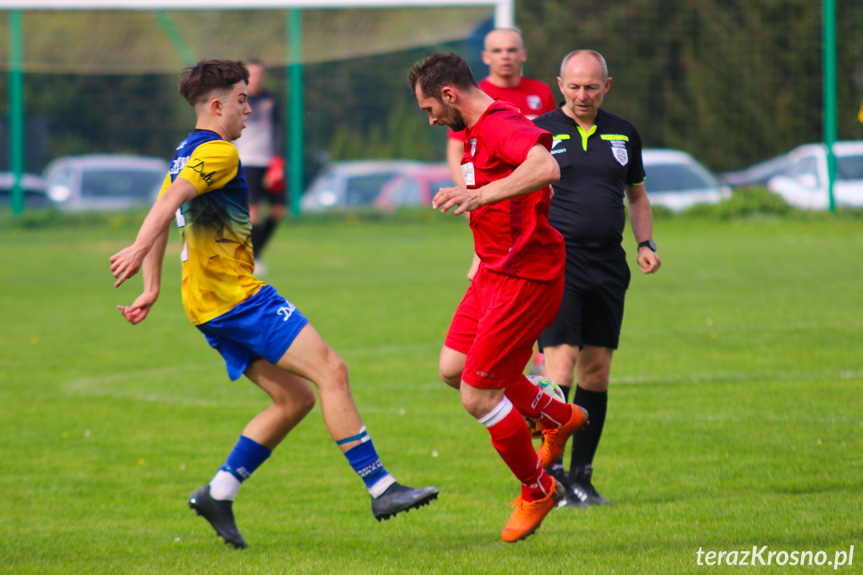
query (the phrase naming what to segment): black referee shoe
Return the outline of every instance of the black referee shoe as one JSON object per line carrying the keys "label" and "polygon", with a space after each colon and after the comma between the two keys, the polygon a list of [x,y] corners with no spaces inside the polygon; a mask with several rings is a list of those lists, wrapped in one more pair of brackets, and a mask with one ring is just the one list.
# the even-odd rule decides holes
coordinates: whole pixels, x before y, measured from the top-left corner
{"label": "black referee shoe", "polygon": [[546,471],[546,472],[556,480],[565,486],[569,483],[568,479],[568,475],[564,469],[563,460],[559,459],[550,466]]}
{"label": "black referee shoe", "polygon": [[210,485],[208,484],[194,491],[190,497],[188,505],[193,510],[208,521],[224,542],[238,549],[247,548],[247,543],[237,529],[232,510],[232,500],[214,500],[210,494]]}
{"label": "black referee shoe", "polygon": [[431,485],[421,488],[411,488],[395,482],[382,494],[376,498],[372,498],[372,510],[375,518],[379,521],[388,519],[401,512],[427,505],[439,495],[439,489]]}
{"label": "black referee shoe", "polygon": [[596,490],[592,484],[592,465],[589,464],[584,466],[571,469],[570,474],[570,489],[575,498],[583,504],[588,505],[610,505],[611,501],[601,496]]}

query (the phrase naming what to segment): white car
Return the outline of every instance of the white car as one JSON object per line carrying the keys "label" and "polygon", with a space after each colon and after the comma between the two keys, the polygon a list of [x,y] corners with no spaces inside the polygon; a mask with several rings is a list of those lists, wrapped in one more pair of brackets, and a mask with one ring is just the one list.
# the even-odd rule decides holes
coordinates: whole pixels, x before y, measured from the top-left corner
{"label": "white car", "polygon": [[714,204],[731,196],[730,188],[720,183],[712,173],[689,154],[680,150],[647,148],[641,151],[646,175],[645,186],[651,205],[664,207],[672,211],[682,211],[701,203]]}
{"label": "white car", "polygon": [[150,205],[155,200],[169,169],[168,163],[163,158],[117,154],[94,154],[92,155],[66,156],[52,161],[42,173],[48,187],[48,195],[62,211],[76,212],[95,210],[120,210]]}
{"label": "white car", "polygon": [[787,155],[780,155],[739,170],[723,172],[718,176],[720,181],[735,188],[744,188],[754,186],[761,186],[766,187],[769,180],[773,177],[782,172],[788,165],[788,160]]}
{"label": "white car", "polygon": [[[52,204],[46,192],[47,188],[46,182],[40,175],[29,173],[23,173],[20,178],[20,186],[23,192],[23,197],[24,201],[23,206],[25,210],[48,207]],[[14,175],[10,172],[0,172],[0,209],[6,209],[11,207],[12,203],[12,196],[15,179]]]}
{"label": "white car", "polygon": [[[779,195],[789,204],[800,208],[822,210],[829,208],[828,175],[826,146],[819,143],[801,145],[791,150],[785,157],[785,164],[779,172],[767,181],[767,187],[770,191]],[[834,143],[833,149],[836,160],[836,171],[833,190],[835,206],[863,207],[863,141],[843,141]]]}

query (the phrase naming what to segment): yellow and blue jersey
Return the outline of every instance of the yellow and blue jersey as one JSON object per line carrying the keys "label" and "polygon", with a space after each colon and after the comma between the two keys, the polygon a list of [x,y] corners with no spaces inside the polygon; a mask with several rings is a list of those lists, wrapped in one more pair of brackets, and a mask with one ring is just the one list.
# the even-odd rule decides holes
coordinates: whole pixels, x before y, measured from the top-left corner
{"label": "yellow and blue jersey", "polygon": [[198,191],[197,197],[181,206],[177,213],[177,221],[183,243],[182,254],[182,297],[185,310],[193,325],[199,325],[220,316],[255,294],[265,284],[253,276],[254,264],[248,202],[248,186],[242,170],[236,148],[211,130],[195,130],[178,147],[159,195],[179,176],[191,183]]}

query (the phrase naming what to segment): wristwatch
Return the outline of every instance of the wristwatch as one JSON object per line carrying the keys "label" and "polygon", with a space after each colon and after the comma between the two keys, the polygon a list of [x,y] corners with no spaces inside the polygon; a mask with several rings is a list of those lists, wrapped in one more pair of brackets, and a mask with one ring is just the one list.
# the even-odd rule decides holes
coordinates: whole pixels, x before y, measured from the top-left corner
{"label": "wristwatch", "polygon": [[647,240],[639,243],[638,246],[639,250],[642,247],[648,247],[651,251],[656,252],[657,248],[656,243],[651,239]]}

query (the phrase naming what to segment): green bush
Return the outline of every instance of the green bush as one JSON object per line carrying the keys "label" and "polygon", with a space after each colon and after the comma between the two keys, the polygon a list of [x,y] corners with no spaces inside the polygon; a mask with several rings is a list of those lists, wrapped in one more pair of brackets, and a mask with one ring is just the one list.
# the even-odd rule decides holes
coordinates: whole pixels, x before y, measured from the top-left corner
{"label": "green bush", "polygon": [[808,220],[840,217],[845,218],[863,218],[863,208],[839,208],[835,214],[828,211],[803,210],[790,205],[781,197],[762,186],[751,186],[734,190],[731,197],[716,204],[699,204],[680,212],[673,212],[662,206],[652,206],[653,218],[657,220],[676,218],[702,218],[722,221],[726,221],[756,217],[758,218],[771,217],[787,219],[804,219]]}
{"label": "green bush", "polygon": [[760,186],[754,186],[734,190],[731,197],[716,204],[697,204],[688,209],[678,212],[674,212],[663,206],[653,205],[652,210],[654,220],[661,220],[673,218],[704,218],[724,221],[755,216],[785,216],[800,211],[786,203],[781,197]]}
{"label": "green bush", "polygon": [[713,216],[719,219],[730,219],[741,216],[766,215],[784,216],[795,210],[788,204],[779,195],[772,193],[763,186],[752,186],[735,190],[732,194],[731,198],[712,207]]}

